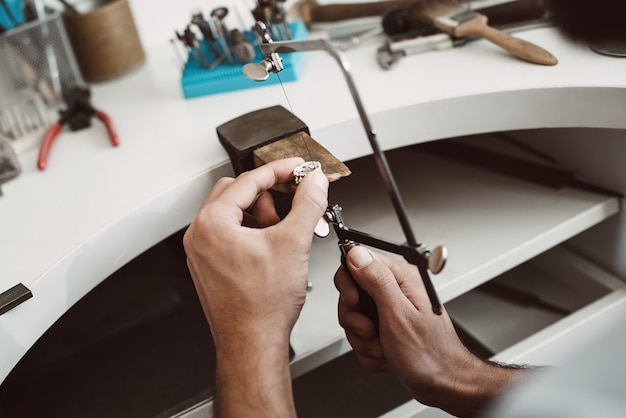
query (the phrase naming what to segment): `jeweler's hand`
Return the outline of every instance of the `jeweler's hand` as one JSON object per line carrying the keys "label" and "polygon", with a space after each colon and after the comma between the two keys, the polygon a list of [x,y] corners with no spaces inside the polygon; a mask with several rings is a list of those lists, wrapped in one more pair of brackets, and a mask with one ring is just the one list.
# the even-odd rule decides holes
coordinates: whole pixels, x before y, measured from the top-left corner
{"label": "jeweler's hand", "polygon": [[290,213],[280,222],[268,189],[277,184],[293,181],[293,168],[304,161],[300,157],[272,162],[234,178],[224,178],[219,180],[204,202],[197,216],[185,234],[184,243],[189,269],[217,344],[223,339],[237,338],[239,334],[259,333],[276,335],[286,341],[303,305],[306,293],[308,262],[314,228],[326,209],[328,183],[323,173],[318,171],[307,175],[297,188]]}
{"label": "jeweler's hand", "polygon": [[216,387],[214,410],[216,416],[233,417],[295,417],[289,365],[289,336],[304,303],[306,294],[308,263],[314,228],[326,209],[328,185],[325,175],[320,171],[307,174],[297,187],[289,214],[280,222],[268,189],[277,184],[293,181],[293,169],[304,161],[300,157],[273,162],[234,178],[226,178],[219,180],[204,202],[197,216],[185,233],[184,242],[188,266],[213,336],[216,350]]}
{"label": "jeweler's hand", "polygon": [[[439,407],[458,416],[472,416],[483,410],[487,403],[518,373],[518,369],[509,369],[485,362],[470,353],[459,339],[445,309],[441,316],[434,314],[423,283],[416,267],[403,261],[397,260],[356,245],[348,252],[346,261],[349,271],[341,266],[335,276],[335,284],[340,293],[338,308],[339,321],[362,366],[371,371],[391,371],[416,399],[423,403]],[[358,305],[359,297],[355,281],[371,296],[377,306],[379,321],[378,334],[372,321],[360,311]]]}

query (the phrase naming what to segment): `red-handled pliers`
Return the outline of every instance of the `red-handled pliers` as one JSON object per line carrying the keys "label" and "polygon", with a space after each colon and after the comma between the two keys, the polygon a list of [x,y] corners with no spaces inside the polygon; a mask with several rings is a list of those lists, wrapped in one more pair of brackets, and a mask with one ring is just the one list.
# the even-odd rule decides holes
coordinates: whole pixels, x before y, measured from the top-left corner
{"label": "red-handled pliers", "polygon": [[91,120],[94,115],[103,122],[108,132],[112,145],[119,146],[119,137],[110,117],[102,111],[95,109],[90,102],[90,93],[89,89],[82,87],[76,87],[69,92],[65,97],[67,109],[60,112],[60,119],[48,129],[43,139],[40,149],[38,161],[38,168],[42,170],[46,169],[48,156],[53,143],[58,135],[61,131],[64,125],[68,125],[72,131],[83,129],[91,126]]}

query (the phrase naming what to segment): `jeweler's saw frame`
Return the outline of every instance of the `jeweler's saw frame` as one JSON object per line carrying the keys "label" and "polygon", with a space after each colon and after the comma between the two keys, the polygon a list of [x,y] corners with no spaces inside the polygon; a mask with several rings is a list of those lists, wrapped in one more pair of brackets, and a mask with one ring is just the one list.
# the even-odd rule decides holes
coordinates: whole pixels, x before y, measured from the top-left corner
{"label": "jeweler's saw frame", "polygon": [[436,291],[430,277],[429,272],[438,273],[444,267],[447,256],[447,249],[440,245],[432,251],[417,241],[412,229],[398,188],[385,156],[376,138],[376,133],[370,122],[350,72],[350,65],[345,55],[328,40],[321,39],[281,41],[273,42],[263,22],[257,22],[254,29],[263,41],[259,46],[265,58],[261,63],[251,63],[244,66],[243,71],[250,78],[257,81],[267,80],[269,73],[277,73],[283,70],[281,54],[309,51],[327,51],[336,61],[340,67],[351,94],[372,149],[376,164],[392,202],[396,214],[406,239],[406,244],[396,244],[368,234],[348,228],[343,219],[340,206],[335,204],[329,205],[325,214],[326,220],[333,226],[339,240],[339,246],[342,252],[342,260],[344,260],[351,243],[358,243],[403,256],[408,262],[417,266],[429,297],[434,313],[438,315],[443,311]]}

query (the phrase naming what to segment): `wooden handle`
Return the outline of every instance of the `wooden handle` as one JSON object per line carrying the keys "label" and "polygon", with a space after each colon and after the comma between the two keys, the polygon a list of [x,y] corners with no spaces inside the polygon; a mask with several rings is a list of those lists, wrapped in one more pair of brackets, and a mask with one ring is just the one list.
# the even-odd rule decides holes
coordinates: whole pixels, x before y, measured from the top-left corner
{"label": "wooden handle", "polygon": [[477,17],[462,23],[455,28],[454,35],[458,37],[465,37],[470,36],[483,38],[490,41],[516,56],[530,62],[543,65],[554,65],[559,62],[550,52],[532,43],[513,36],[507,33],[494,28],[487,24],[487,17],[482,14]]}
{"label": "wooden handle", "polygon": [[375,16],[379,16],[383,14],[392,7],[402,7],[411,4],[414,0],[389,0],[385,1],[362,3],[340,4],[333,4],[321,5],[311,10],[312,22],[331,22],[348,19]]}
{"label": "wooden handle", "polygon": [[316,0],[304,0],[301,3],[294,5],[294,9],[298,9],[296,13],[302,18],[306,25],[323,22],[332,22],[349,19],[376,16],[382,16],[388,9],[396,7],[405,7],[414,2],[414,0],[391,0],[361,3],[319,5]]}

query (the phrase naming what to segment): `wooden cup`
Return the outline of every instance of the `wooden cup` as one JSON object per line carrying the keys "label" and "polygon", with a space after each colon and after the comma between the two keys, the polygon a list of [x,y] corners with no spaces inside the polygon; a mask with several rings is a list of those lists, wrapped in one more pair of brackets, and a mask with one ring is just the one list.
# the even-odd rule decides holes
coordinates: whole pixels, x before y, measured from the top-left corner
{"label": "wooden cup", "polygon": [[145,55],[131,11],[127,0],[113,0],[87,13],[68,13],[64,15],[64,23],[78,63],[85,81],[95,82],[107,80],[118,77],[140,66],[145,60]]}

